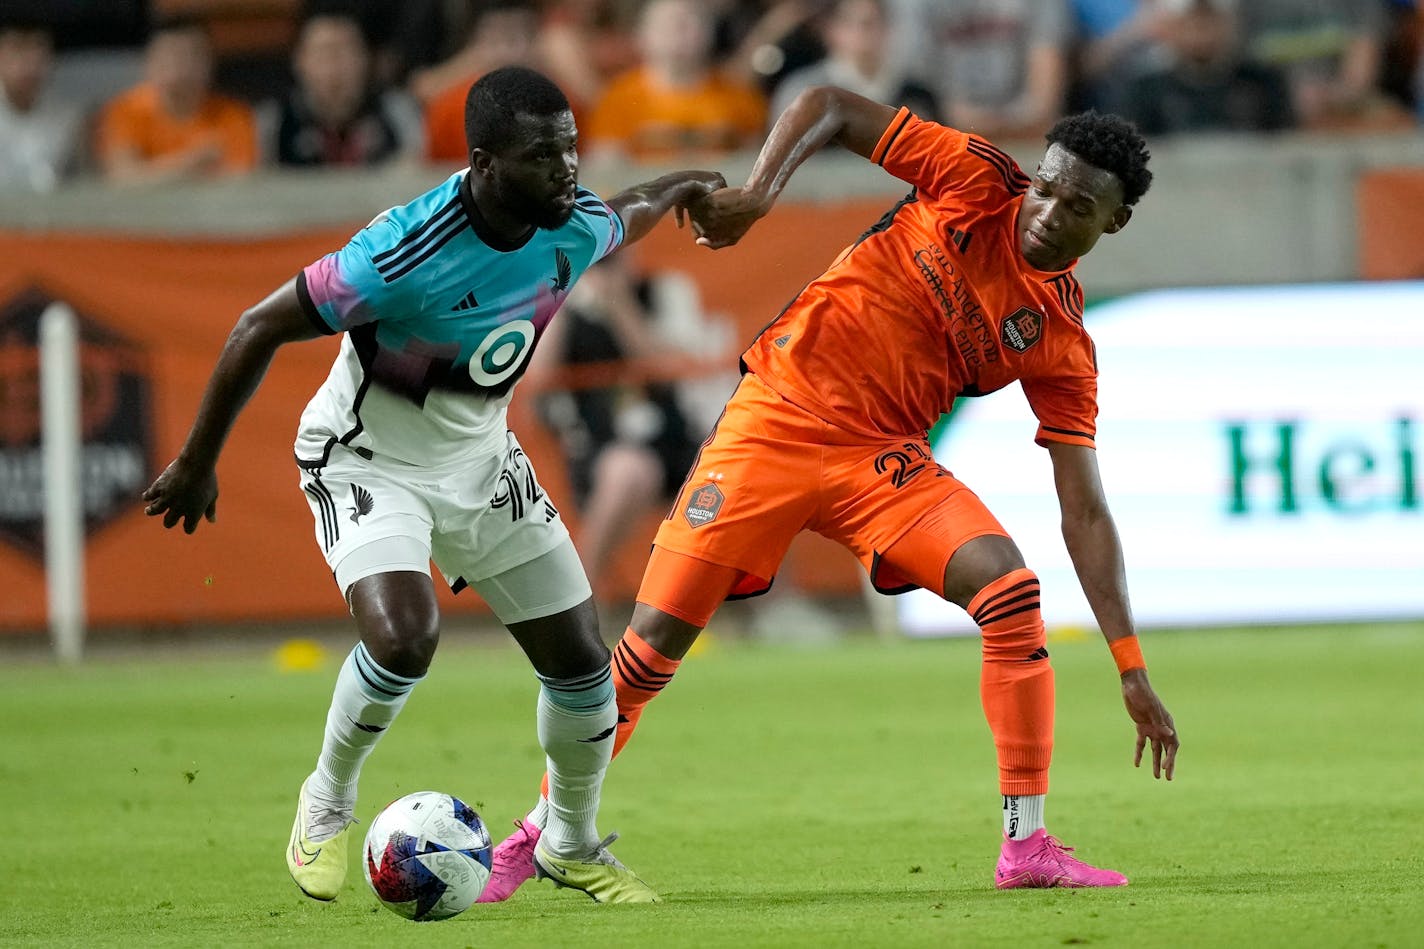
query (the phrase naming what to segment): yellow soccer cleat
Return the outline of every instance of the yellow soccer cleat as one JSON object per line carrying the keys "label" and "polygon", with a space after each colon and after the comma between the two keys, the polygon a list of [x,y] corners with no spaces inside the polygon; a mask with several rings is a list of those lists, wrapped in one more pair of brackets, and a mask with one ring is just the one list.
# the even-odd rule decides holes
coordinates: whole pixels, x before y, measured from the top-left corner
{"label": "yellow soccer cleat", "polygon": [[552,880],[557,886],[580,890],[598,903],[651,903],[660,902],[656,892],[613,856],[607,849],[618,836],[615,832],[600,842],[589,860],[570,860],[553,856],[546,850],[542,837],[535,846],[533,859],[537,878]]}
{"label": "yellow soccer cleat", "polygon": [[314,899],[325,901],[335,900],[345,881],[348,863],[348,832],[354,821],[351,807],[330,807],[308,798],[305,780],[299,794],[298,809],[286,855],[287,866],[293,879],[304,894]]}

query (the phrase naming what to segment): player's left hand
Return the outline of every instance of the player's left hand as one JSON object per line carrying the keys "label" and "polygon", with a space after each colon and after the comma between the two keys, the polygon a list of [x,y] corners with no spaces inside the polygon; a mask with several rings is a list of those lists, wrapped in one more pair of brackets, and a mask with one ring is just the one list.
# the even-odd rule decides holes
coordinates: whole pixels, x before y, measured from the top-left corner
{"label": "player's left hand", "polygon": [[[681,229],[689,219],[689,209],[696,203],[701,201],[710,193],[726,187],[725,177],[719,172],[695,170],[677,172],[675,176],[681,179],[682,191],[673,209],[676,225]],[[696,227],[694,220],[694,232]]]}
{"label": "player's left hand", "polygon": [[1176,756],[1181,743],[1172,717],[1156,694],[1147,678],[1146,669],[1135,669],[1123,674],[1121,679],[1123,699],[1129,715],[1136,724],[1137,734],[1134,759],[1134,767],[1140,766],[1144,751],[1150,741],[1154,778],[1173,780]]}

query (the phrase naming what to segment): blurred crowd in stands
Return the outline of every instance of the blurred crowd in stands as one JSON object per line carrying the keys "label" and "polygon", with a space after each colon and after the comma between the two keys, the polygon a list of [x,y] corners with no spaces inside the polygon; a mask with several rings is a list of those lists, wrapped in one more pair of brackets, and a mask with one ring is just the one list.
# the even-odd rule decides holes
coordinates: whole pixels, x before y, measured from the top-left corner
{"label": "blurred crowd in stands", "polygon": [[585,157],[619,156],[641,162],[688,162],[755,146],[774,117],[805,87],[830,83],[999,140],[1036,136],[1064,113],[1091,106],[1128,115],[1150,135],[1302,129],[1341,133],[1415,130],[1424,118],[1424,11],[1416,0],[109,0],[101,5],[51,0],[5,0],[0,6],[0,189],[50,190],[74,175],[96,175],[116,183],[218,177],[274,166],[371,166],[391,162],[462,163],[464,90],[482,73],[509,63],[535,66],[557,79],[575,105]]}

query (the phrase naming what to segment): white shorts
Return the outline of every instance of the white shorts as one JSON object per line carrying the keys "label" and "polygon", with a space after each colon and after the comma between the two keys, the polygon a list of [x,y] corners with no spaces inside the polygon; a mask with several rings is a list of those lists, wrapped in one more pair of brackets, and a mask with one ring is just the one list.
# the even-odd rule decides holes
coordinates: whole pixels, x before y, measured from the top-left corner
{"label": "white shorts", "polygon": [[481,595],[506,625],[571,609],[591,596],[590,586],[559,513],[537,480],[531,463],[511,431],[503,454],[477,458],[444,469],[414,466],[380,456],[369,459],[338,444],[323,467],[301,470],[300,481],[315,520],[315,536],[344,596],[358,579],[384,572],[411,571],[428,574],[431,559],[456,594],[468,586]]}

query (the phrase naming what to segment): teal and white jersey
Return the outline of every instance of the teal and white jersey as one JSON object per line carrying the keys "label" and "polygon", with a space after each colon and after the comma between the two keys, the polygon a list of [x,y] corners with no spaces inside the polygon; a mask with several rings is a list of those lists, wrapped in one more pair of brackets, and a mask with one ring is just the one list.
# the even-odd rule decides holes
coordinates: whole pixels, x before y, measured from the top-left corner
{"label": "teal and white jersey", "polygon": [[617,249],[625,232],[616,214],[593,192],[579,188],[572,218],[556,231],[538,229],[516,246],[498,240],[478,212],[463,171],[406,205],[385,212],[356,234],[344,248],[309,265],[297,278],[297,292],[312,323],[324,334],[346,333],[330,374],[302,414],[296,445],[297,462],[308,469],[324,466],[334,445],[343,444],[366,456],[377,454],[415,465],[438,467],[481,451],[503,451],[508,397],[545,328],[573,285],[588,267]]}

